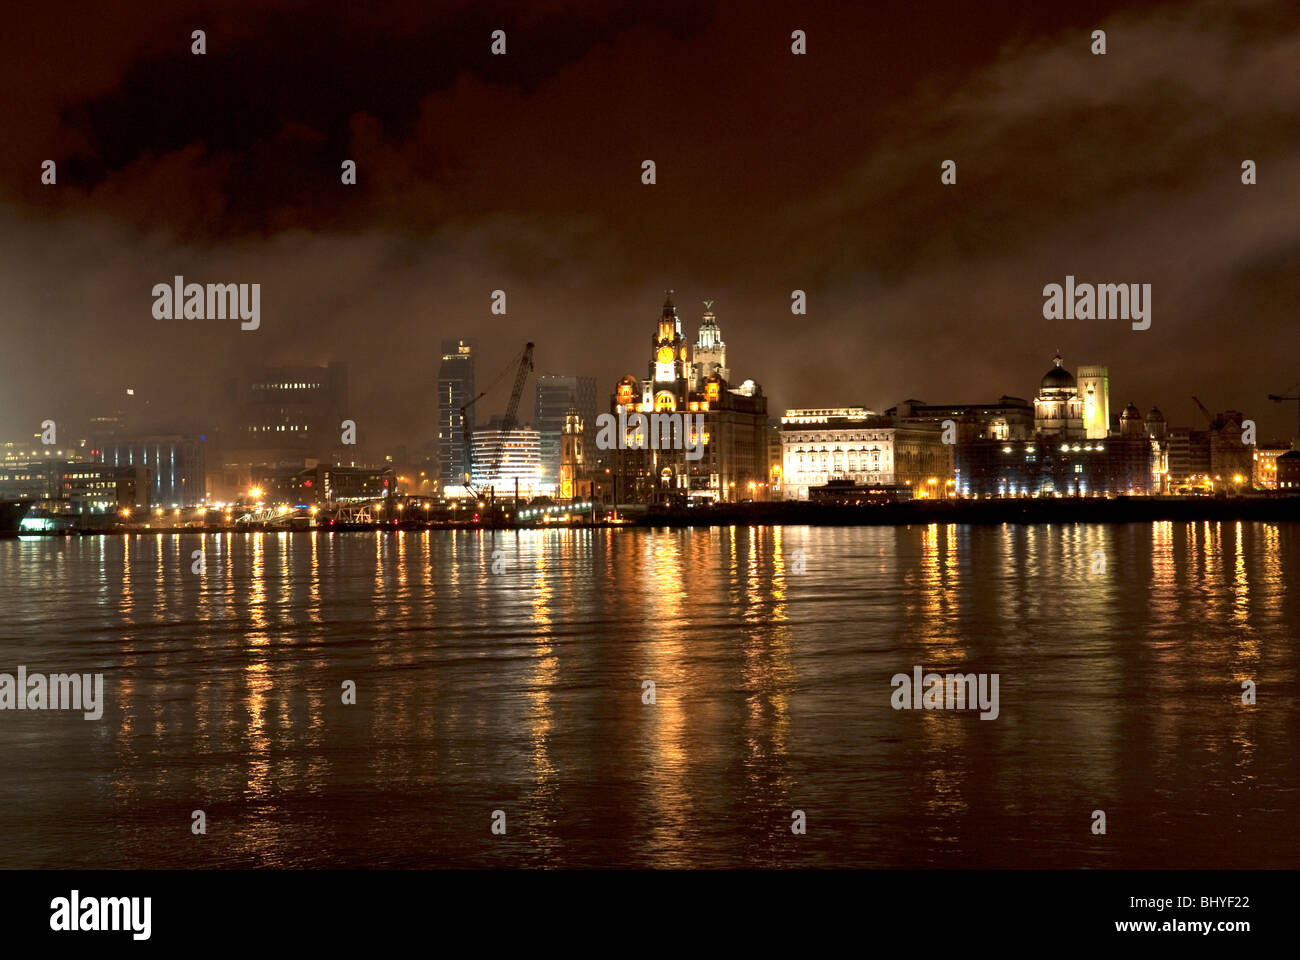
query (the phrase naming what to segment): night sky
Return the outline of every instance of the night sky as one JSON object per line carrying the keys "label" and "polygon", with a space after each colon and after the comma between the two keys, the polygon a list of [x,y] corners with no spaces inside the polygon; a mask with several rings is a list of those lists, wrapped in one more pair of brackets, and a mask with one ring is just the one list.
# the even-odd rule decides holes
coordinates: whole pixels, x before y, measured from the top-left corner
{"label": "night sky", "polygon": [[[165,5],[69,3],[9,11],[0,44],[0,238],[4,375],[0,382],[0,439],[29,438],[46,416],[73,423],[103,410],[106,396],[132,385],[179,429],[204,430],[218,405],[218,385],[246,362],[350,362],[354,413],[363,447],[431,438],[440,339],[476,335],[484,349],[477,376],[490,380],[529,339],[537,343],[537,371],[597,375],[602,396],[623,373],[644,374],[664,288],[674,287],[686,334],[693,342],[703,299],[714,300],[734,380],[759,380],[775,417],[788,406],[990,401],[1005,393],[1030,398],[1058,348],[1072,371],[1087,361],[1110,365],[1112,409],[1158,404],[1173,425],[1205,426],[1189,397],[1258,419],[1261,440],[1295,433],[1296,409],[1264,398],[1300,385],[1300,8],[1293,2],[736,3],[478,2],[332,4],[177,0]],[[1152,328],[1138,332],[1125,321],[1044,321],[1042,288],[1070,274],[1082,281],[1153,284]],[[261,330],[243,333],[235,321],[153,319],[151,287],[178,274],[191,281],[261,283]],[[808,317],[790,315],[790,291],[807,291]],[[507,291],[508,316],[490,315],[490,292]],[[492,30],[507,31],[507,56],[490,55]],[[791,55],[791,30],[807,31],[807,55]],[[1107,31],[1107,55],[1091,55],[1091,30]],[[58,185],[40,184],[44,159],[58,162]],[[344,159],[357,161],[358,185],[339,183]],[[940,163],[957,161],[957,185],[940,184]],[[190,54],[192,30],[206,30],[207,55]],[[1258,186],[1241,184],[1244,159],[1258,163]],[[657,162],[657,184],[640,183],[645,159]]]}

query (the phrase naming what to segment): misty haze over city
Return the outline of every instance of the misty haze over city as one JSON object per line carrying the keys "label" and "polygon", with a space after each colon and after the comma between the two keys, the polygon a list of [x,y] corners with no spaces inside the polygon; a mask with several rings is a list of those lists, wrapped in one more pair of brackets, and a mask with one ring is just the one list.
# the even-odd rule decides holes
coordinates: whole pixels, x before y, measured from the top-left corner
{"label": "misty haze over city", "polygon": [[[1300,87],[1278,81],[1300,57],[1300,30],[1284,4],[1011,4],[997,15],[973,7],[915,19],[900,5],[823,4],[803,18],[816,56],[790,59],[784,17],[742,4],[668,3],[653,19],[602,3],[532,5],[504,66],[478,42],[513,5],[447,4],[419,11],[379,4],[305,20],[300,4],[174,4],[145,22],[86,5],[67,27],[63,10],[25,10],[9,32],[3,69],[11,123],[25,132],[0,144],[3,329],[11,358],[0,406],[0,438],[28,441],[47,417],[76,428],[131,386],[158,418],[152,429],[203,432],[222,407],[222,385],[252,364],[349,362],[351,412],[368,455],[432,439],[438,346],[444,337],[478,337],[480,378],[505,366],[525,341],[535,341],[537,371],[596,376],[602,398],[640,365],[664,289],[672,288],[689,327],[712,299],[734,366],[761,384],[773,410],[851,402],[882,409],[908,397],[946,404],[1031,395],[1051,356],[1109,365],[1115,402],[1160,407],[1174,424],[1204,426],[1190,397],[1255,418],[1262,438],[1293,435],[1295,406],[1268,403],[1266,393],[1294,393],[1300,202]],[[1117,321],[1044,321],[1041,289],[1067,275],[1151,283],[1155,323],[1143,332]],[[260,282],[263,320],[255,332],[228,321],[153,319],[151,287],[178,274],[197,282]],[[1111,33],[1111,56],[1093,58],[1078,37],[1103,20]],[[197,17],[207,27],[208,54],[192,57],[184,41]],[[938,189],[939,163],[958,162],[959,187]],[[808,317],[790,317],[790,290],[808,291]],[[1240,184],[1241,159],[1257,161],[1260,188]],[[58,186],[40,184],[43,159],[58,161]],[[341,160],[357,162],[357,185],[340,185]],[[490,293],[508,293],[507,315],[489,314]],[[641,184],[640,163],[657,162],[657,184]]]}

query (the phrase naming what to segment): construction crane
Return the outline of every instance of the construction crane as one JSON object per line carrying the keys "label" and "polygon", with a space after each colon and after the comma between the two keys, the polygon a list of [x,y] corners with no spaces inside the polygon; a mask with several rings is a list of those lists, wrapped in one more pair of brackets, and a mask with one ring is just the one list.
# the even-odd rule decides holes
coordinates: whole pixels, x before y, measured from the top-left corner
{"label": "construction crane", "polygon": [[1217,429],[1216,423],[1216,419],[1204,405],[1196,396],[1192,396],[1192,399],[1201,412],[1205,417],[1211,429]]}
{"label": "construction crane", "polygon": [[[1298,427],[1300,427],[1300,394],[1294,395],[1282,395],[1268,394],[1268,400],[1278,403],[1290,401],[1297,401],[1298,419]],[[1296,436],[1300,436],[1299,432]]]}
{"label": "construction crane", "polygon": [[460,413],[467,471],[464,478],[464,485],[476,499],[495,496],[493,487],[478,488],[472,480],[472,427],[467,412],[477,401],[489,393],[510,371],[517,363],[517,371],[499,436],[487,473],[490,478],[495,473],[500,461],[506,431],[513,429],[517,422],[517,411],[527,374],[533,369],[533,359],[534,343],[528,342],[520,353],[516,355],[488,386],[460,408]]}

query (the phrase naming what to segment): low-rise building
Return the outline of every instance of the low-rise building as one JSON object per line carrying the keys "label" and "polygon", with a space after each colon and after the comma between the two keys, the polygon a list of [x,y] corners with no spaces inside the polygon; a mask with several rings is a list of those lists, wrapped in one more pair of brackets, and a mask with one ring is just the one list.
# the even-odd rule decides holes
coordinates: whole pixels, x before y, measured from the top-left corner
{"label": "low-rise building", "polygon": [[885,411],[885,415],[902,423],[930,423],[942,425],[946,421],[952,421],[955,426],[955,442],[979,439],[1020,440],[1031,438],[1034,432],[1034,407],[1024,399],[1003,395],[996,403],[978,404],[928,404],[918,400],[907,400]]}
{"label": "low-rise building", "polygon": [[1293,450],[1279,456],[1276,461],[1277,467],[1277,489],[1290,494],[1300,493],[1300,451]]}
{"label": "low-rise building", "polygon": [[895,418],[879,416],[866,407],[790,409],[782,419],[782,491],[786,500],[809,500],[813,490],[835,481],[849,481],[875,488],[907,486],[916,498],[945,496],[951,489],[950,445],[942,443],[942,425],[932,422],[899,423]]}
{"label": "low-rise building", "polygon": [[1152,446],[1146,437],[1115,437],[1094,441],[1079,438],[1066,443],[1058,437],[1040,435],[1033,440],[1005,442],[990,440],[978,440],[957,445],[956,487],[958,495],[965,497],[1086,496],[1143,495],[1153,492]]}
{"label": "low-rise building", "polygon": [[396,489],[394,472],[391,468],[314,464],[306,467],[295,466],[258,469],[253,473],[252,485],[245,498],[250,501],[297,506],[323,506],[339,502],[376,500],[391,496]]}
{"label": "low-rise building", "polygon": [[1278,489],[1277,462],[1280,457],[1291,451],[1291,445],[1279,442],[1274,442],[1257,445],[1252,454],[1252,483],[1256,488],[1268,490]]}

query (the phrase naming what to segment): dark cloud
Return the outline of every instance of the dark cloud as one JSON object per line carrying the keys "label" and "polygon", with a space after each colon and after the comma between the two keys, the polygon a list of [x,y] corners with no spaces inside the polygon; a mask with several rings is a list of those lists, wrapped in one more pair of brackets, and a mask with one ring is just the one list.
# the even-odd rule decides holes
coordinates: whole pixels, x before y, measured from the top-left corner
{"label": "dark cloud", "polygon": [[[416,442],[430,435],[439,340],[473,334],[488,346],[483,369],[496,372],[525,339],[537,341],[539,371],[595,373],[606,390],[619,374],[642,371],[663,287],[674,286],[692,333],[699,299],[715,299],[734,374],[763,382],[777,414],[785,406],[1029,396],[1058,347],[1070,363],[1109,362],[1115,401],[1162,405],[1174,422],[1195,423],[1190,396],[1257,416],[1265,434],[1291,433],[1295,417],[1263,399],[1295,383],[1300,131],[1300,16],[1287,4],[944,4],[662,4],[464,3],[427,5],[173,4],[155,19],[93,5],[27,10],[1,43],[9,131],[0,145],[0,219],[5,343],[25,345],[24,362],[3,385],[0,431],[22,436],[53,407],[84,417],[97,391],[128,380],[173,396],[176,415],[202,419],[212,407],[210,386],[251,358],[351,361],[358,418],[378,422],[384,439]],[[150,287],[178,273],[197,279],[263,283],[263,329],[255,334],[209,322],[152,320]],[[1121,322],[1044,322],[1040,289],[1070,272],[1083,279],[1153,284],[1153,328],[1136,333]],[[790,316],[791,289],[808,290],[810,317]],[[39,163],[59,160],[59,186],[39,185]],[[488,55],[490,31],[508,31],[509,56]],[[510,315],[490,317],[488,296],[507,289]],[[1259,162],[1259,186],[1240,185],[1240,160]],[[808,31],[808,56],[789,55],[790,30]],[[189,32],[208,30],[208,55],[189,55]],[[1089,54],[1089,32],[1107,29],[1108,56]],[[339,184],[341,159],[358,162],[358,186]],[[958,186],[940,186],[939,163],[958,162]],[[642,160],[657,161],[658,184],[640,185]]]}

